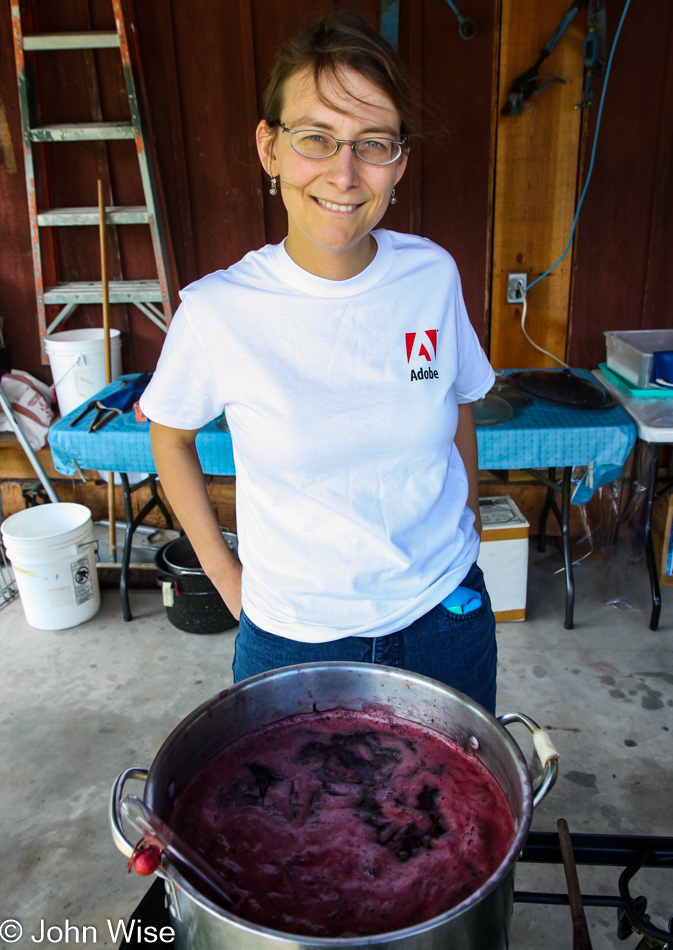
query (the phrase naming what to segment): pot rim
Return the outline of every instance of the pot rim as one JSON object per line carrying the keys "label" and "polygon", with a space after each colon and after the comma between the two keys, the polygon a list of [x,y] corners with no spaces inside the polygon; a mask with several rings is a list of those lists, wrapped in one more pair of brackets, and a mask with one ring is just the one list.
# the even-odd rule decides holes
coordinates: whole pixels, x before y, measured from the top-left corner
{"label": "pot rim", "polygon": [[[232,913],[205,897],[176,868],[163,875],[182,888],[193,902],[210,914],[241,930],[279,941],[310,940],[311,946],[323,948],[358,948],[366,941],[368,946],[386,944],[433,930],[463,914],[499,886],[512,870],[523,848],[532,821],[533,793],[529,769],[522,751],[507,729],[489,712],[465,694],[434,679],[397,668],[368,663],[336,661],[322,661],[289,666],[261,673],[242,681],[206,700],[179,723],[164,741],[149,770],[144,797],[147,803],[148,790],[151,796],[159,761],[170,753],[175,745],[182,740],[185,730],[204,716],[212,717],[212,707],[234,695],[255,689],[256,685],[271,678],[313,674],[320,669],[338,669],[358,675],[384,675],[442,693],[448,693],[470,707],[499,737],[508,747],[516,764],[522,792],[521,815],[513,815],[517,827],[509,849],[499,866],[481,886],[458,904],[441,914],[413,926],[385,933],[353,937],[321,937],[310,935],[299,935],[262,926]],[[367,705],[382,708],[386,703],[370,701]],[[405,719],[390,706],[390,712],[399,718]],[[427,727],[442,732],[435,724],[427,723]],[[324,711],[339,707],[338,701],[334,706],[326,706]],[[276,722],[288,716],[285,712]]]}
{"label": "pot rim", "polygon": [[[186,534],[182,534],[177,538],[171,539],[158,549],[155,556],[155,561],[160,557],[164,570],[172,576],[178,577],[184,574],[190,575],[205,576],[205,570],[201,567],[185,567],[175,564],[169,560],[166,554],[168,550],[171,546],[176,546],[180,542],[186,540],[191,544]],[[236,533],[222,529],[221,532],[225,541],[232,551],[237,552],[238,539]]]}
{"label": "pot rim", "polygon": [[180,542],[188,540],[186,535],[182,535],[178,538],[170,541],[160,548],[156,556],[160,556],[166,571],[174,576],[180,576],[184,574],[205,576],[205,572],[202,567],[184,567],[174,563],[167,558],[167,553],[170,555],[169,549],[176,546]]}

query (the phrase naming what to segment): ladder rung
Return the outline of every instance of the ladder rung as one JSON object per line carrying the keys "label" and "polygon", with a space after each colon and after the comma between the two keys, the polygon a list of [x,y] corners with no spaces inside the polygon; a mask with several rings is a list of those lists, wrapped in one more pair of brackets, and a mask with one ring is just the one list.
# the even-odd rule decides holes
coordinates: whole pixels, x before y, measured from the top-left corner
{"label": "ladder rung", "polygon": [[109,31],[92,31],[88,32],[62,32],[56,33],[23,35],[23,46],[25,50],[54,50],[108,48],[119,48],[119,39],[117,33]]}
{"label": "ladder rung", "polygon": [[118,123],[114,122],[98,122],[94,123],[71,123],[44,125],[30,129],[30,137],[32,141],[55,142],[97,140],[134,139],[134,133],[132,122]]}
{"label": "ladder rung", "polygon": [[[98,207],[77,207],[69,208],[48,209],[38,212],[37,218],[39,226],[66,226],[99,225],[99,212]],[[149,224],[149,215],[146,207],[140,206],[112,206],[106,208],[106,222],[113,225],[136,224]]]}
{"label": "ladder rung", "polygon": [[[102,302],[102,284],[99,280],[95,282],[61,282],[51,287],[46,288],[44,295],[45,304],[85,304]],[[162,298],[160,285],[158,280],[147,280],[131,281],[113,280],[108,283],[110,303],[161,302]]]}

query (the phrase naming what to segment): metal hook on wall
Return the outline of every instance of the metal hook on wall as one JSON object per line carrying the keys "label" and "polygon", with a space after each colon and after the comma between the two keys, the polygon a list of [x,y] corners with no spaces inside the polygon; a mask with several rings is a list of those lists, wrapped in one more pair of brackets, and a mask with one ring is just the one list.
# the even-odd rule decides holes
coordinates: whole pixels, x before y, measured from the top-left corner
{"label": "metal hook on wall", "polygon": [[460,13],[454,0],[447,0],[448,4],[458,19],[460,37],[464,40],[471,40],[477,35],[477,24],[475,20],[464,16]]}

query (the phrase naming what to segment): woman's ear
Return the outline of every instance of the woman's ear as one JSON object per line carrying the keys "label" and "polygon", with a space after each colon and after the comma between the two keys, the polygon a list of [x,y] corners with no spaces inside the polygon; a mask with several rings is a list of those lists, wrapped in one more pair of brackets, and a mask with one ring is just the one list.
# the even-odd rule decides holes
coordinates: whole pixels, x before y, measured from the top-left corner
{"label": "woman's ear", "polygon": [[259,157],[262,165],[267,174],[271,177],[278,174],[278,167],[275,155],[276,130],[268,125],[266,121],[262,119],[259,123],[256,130],[256,141]]}
{"label": "woman's ear", "polygon": [[403,175],[407,165],[409,154],[409,149],[408,147],[403,150],[398,162],[395,180],[395,186],[400,181]]}

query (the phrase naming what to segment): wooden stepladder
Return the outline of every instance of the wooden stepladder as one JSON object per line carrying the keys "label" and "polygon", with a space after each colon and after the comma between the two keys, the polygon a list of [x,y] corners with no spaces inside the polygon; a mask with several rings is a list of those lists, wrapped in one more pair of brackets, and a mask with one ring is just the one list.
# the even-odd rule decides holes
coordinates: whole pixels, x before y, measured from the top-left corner
{"label": "wooden stepladder", "polygon": [[[52,286],[45,286],[40,237],[40,229],[99,225],[99,207],[38,208],[34,143],[50,143],[51,148],[65,142],[95,142],[104,150],[107,140],[134,139],[144,195],[145,206],[118,206],[113,203],[106,207],[106,220],[112,240],[116,244],[116,225],[145,224],[150,228],[157,277],[152,279],[134,280],[114,279],[109,282],[109,303],[114,304],[132,304],[165,332],[175,309],[177,277],[170,239],[164,220],[163,204],[152,137],[144,104],[145,96],[136,32],[129,0],[111,0],[116,26],[116,31],[91,31],[52,33],[23,32],[20,0],[10,0],[21,120],[37,311],[41,342],[67,319],[78,306],[84,304],[103,304],[102,281],[58,281]],[[36,97],[29,94],[25,52],[86,50],[119,48],[130,113],[130,121],[114,122],[103,121],[97,92],[91,122],[42,124]],[[48,324],[46,307],[54,304],[61,308],[53,320]],[[48,152],[45,148],[43,162],[48,163]],[[90,190],[93,195],[96,183],[92,181]],[[42,346],[43,362],[47,359]]]}

